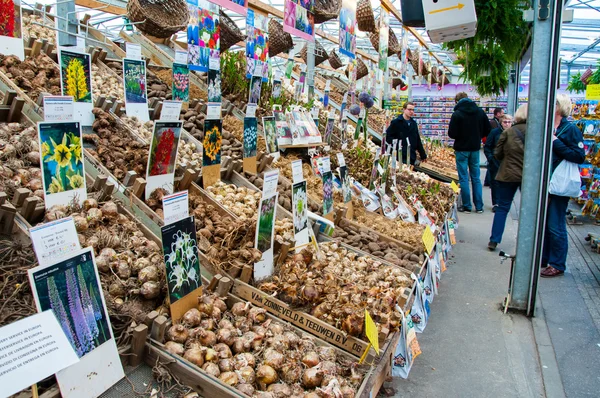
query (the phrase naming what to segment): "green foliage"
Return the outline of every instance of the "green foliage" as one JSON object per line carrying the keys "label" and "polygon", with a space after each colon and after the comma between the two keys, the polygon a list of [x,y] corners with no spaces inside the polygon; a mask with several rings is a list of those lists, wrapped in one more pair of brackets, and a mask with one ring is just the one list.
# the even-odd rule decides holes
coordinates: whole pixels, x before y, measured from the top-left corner
{"label": "green foliage", "polygon": [[231,96],[241,100],[247,99],[249,95],[249,82],[246,78],[245,74],[246,68],[246,60],[244,51],[233,52],[228,51],[220,55],[221,63],[221,84],[222,96]]}
{"label": "green foliage", "polygon": [[567,89],[569,92],[573,92],[578,93],[585,92],[586,88],[586,86],[581,80],[581,73],[577,73],[573,75],[572,75],[570,80],[568,83]]}
{"label": "green foliage", "polygon": [[598,60],[597,63],[597,67],[590,78],[588,84],[600,84],[600,60]]}
{"label": "green foliage", "polygon": [[462,65],[465,69],[461,76],[472,83],[481,95],[500,95],[508,85],[508,78],[509,68],[512,63],[517,61],[526,43],[529,28],[523,17],[522,11],[527,8],[526,3],[520,0],[475,0],[476,10],[478,19],[476,35],[472,38],[445,43],[444,47],[454,51],[458,58],[456,64]]}

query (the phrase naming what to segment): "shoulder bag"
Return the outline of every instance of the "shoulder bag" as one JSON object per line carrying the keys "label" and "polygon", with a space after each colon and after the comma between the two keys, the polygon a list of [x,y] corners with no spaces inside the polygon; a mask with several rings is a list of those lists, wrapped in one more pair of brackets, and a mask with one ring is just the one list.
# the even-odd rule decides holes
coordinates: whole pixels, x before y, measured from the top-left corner
{"label": "shoulder bag", "polygon": [[[549,187],[549,193],[556,196],[573,197],[579,197],[581,193],[581,179],[578,165],[572,162],[563,159],[554,171],[551,177]],[[557,139],[565,130],[568,126],[567,124],[557,135]]]}

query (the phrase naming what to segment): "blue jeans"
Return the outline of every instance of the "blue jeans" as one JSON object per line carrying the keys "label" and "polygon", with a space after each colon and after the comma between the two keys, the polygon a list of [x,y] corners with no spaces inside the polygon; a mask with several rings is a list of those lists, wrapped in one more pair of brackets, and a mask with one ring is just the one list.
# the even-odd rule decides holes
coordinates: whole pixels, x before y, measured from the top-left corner
{"label": "blue jeans", "polygon": [[491,242],[500,243],[504,232],[506,220],[512,204],[515,195],[518,189],[520,189],[521,183],[519,182],[510,182],[496,181],[496,193],[497,207],[494,216],[490,240]]}
{"label": "blue jeans", "polygon": [[473,200],[476,210],[483,210],[482,187],[480,176],[480,155],[479,151],[455,151],[456,165],[458,173],[461,192],[462,205],[467,210],[472,210],[469,182],[469,176],[470,178],[473,190]]}
{"label": "blue jeans", "polygon": [[547,212],[542,259],[542,264],[546,264],[560,271],[566,271],[566,262],[568,250],[568,238],[566,220],[566,214],[568,203],[570,198],[561,196],[549,195],[548,199]]}

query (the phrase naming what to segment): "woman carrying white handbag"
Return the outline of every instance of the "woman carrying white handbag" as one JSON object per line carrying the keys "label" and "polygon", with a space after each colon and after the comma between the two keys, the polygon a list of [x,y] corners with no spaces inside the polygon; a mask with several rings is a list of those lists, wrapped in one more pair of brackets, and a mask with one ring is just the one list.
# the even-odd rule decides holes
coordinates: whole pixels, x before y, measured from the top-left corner
{"label": "woman carrying white handbag", "polygon": [[579,195],[579,189],[580,185],[578,165],[584,162],[585,156],[582,133],[575,125],[567,120],[572,110],[572,106],[569,96],[561,93],[557,98],[555,117],[556,131],[552,138],[552,175],[549,188],[549,193],[543,250],[541,277],[555,277],[563,274],[566,268],[566,262],[568,250],[568,238],[566,224],[566,213],[570,197]]}

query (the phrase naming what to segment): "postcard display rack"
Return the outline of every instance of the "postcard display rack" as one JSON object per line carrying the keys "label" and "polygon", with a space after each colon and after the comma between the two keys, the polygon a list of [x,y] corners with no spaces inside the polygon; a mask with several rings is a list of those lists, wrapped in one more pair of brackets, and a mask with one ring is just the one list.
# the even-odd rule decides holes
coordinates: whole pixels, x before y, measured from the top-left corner
{"label": "postcard display rack", "polygon": [[[381,330],[366,321],[367,335],[359,338],[350,337],[342,331],[301,311],[296,311],[278,300],[265,299],[265,294],[250,284],[251,266],[235,267],[227,274],[213,268],[211,259],[203,252],[207,249],[199,233],[196,260],[202,270],[195,269],[196,289],[190,293],[210,292],[222,297],[230,310],[236,303],[250,303],[267,311],[264,318],[285,323],[298,334],[311,336],[317,346],[327,347],[341,357],[354,362],[362,362],[364,377],[355,387],[357,397],[375,397],[389,374],[406,377],[414,359],[420,352],[413,327],[414,314],[419,308],[429,316],[429,306],[445,265],[445,261],[454,243],[454,231],[458,225],[455,207],[440,220],[433,233],[423,235],[423,242],[428,254],[415,276],[415,280],[398,302],[399,308],[405,315],[399,333]],[[93,380],[94,361],[99,355],[98,368],[110,360],[110,373],[97,371],[104,379],[97,383],[97,390],[87,390],[96,397],[122,376],[121,365],[136,366],[143,362],[153,367],[161,363],[160,372],[167,370],[181,382],[205,396],[242,397],[241,392],[191,361],[173,353],[165,337],[179,320],[170,317],[179,317],[161,307],[143,314],[138,321],[129,325],[126,333],[132,337],[124,342],[116,336],[106,315],[115,309],[114,298],[104,298],[100,283],[105,276],[98,268],[98,257],[83,245],[82,252],[72,250],[79,258],[79,263],[63,263],[64,275],[56,278],[80,292],[85,322],[79,323],[67,315],[63,330],[80,339],[80,328],[87,328],[97,341],[88,343],[88,349],[94,356],[83,357],[82,364],[75,364],[69,375],[84,373]],[[124,179],[117,178],[84,148],[82,158],[85,165],[84,180],[88,187],[88,198],[92,197],[101,204],[112,200],[119,201],[113,217],[134,222],[144,238],[158,247],[162,247],[161,230],[172,232],[174,222],[165,229],[165,221],[143,201],[145,180],[129,171]],[[43,228],[44,209],[28,189],[21,189],[12,197],[0,192],[0,227],[4,233],[13,233],[11,239],[29,241],[32,227]],[[43,108],[21,91],[16,91],[8,79],[0,79],[0,91],[4,92],[0,124],[17,121],[30,126],[42,120]],[[177,165],[177,176],[168,192],[185,192],[200,198],[224,217],[237,217],[199,187],[199,171]],[[166,56],[160,48],[146,41],[143,49],[144,57],[155,61]],[[274,263],[280,265],[287,256],[291,246],[275,244]],[[111,115],[104,123],[113,120],[121,126],[121,107],[102,106]],[[303,122],[309,124],[308,131],[317,131],[310,118],[294,117],[292,124],[299,130]],[[45,391],[44,396],[70,396],[55,386]],[[223,161],[221,174],[232,175],[232,162]],[[44,303],[53,300],[40,294],[37,307],[44,310]],[[186,225],[194,225],[194,218],[182,215],[176,222],[186,220]],[[70,220],[80,231],[82,219]],[[184,234],[189,241],[195,232],[193,228]],[[193,251],[187,250],[184,255],[190,260],[194,258]],[[31,275],[34,281],[51,275]],[[71,377],[74,384],[87,377]],[[48,263],[54,270],[59,259]],[[369,255],[347,246],[359,255]],[[312,134],[304,134],[311,145]],[[72,246],[79,244],[76,233]],[[57,309],[57,319],[65,314]],[[424,284],[429,286],[429,293],[425,293]],[[72,394],[81,396],[81,392],[73,390]],[[207,278],[200,279],[200,270]],[[67,250],[61,246],[54,251]],[[126,274],[124,265],[119,271]],[[170,296],[171,306],[176,299]],[[181,130],[183,138],[189,134]],[[76,346],[79,355],[82,347]],[[107,215],[114,209],[106,209]],[[126,379],[121,384],[128,386]]]}

